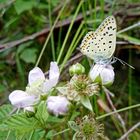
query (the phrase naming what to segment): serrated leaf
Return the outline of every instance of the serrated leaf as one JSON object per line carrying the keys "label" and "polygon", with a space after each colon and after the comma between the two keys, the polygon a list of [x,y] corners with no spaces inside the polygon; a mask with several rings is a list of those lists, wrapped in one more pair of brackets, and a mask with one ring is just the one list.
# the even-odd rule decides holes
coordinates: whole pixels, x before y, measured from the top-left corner
{"label": "serrated leaf", "polygon": [[3,120],[7,119],[8,116],[9,118],[9,113],[12,111],[13,107],[11,105],[7,104],[8,105],[4,105],[0,107],[0,123],[4,121]]}
{"label": "serrated leaf", "polygon": [[8,131],[9,130],[7,125],[3,124],[0,124],[0,132],[4,131]]}
{"label": "serrated leaf", "polygon": [[38,105],[36,114],[35,115],[37,119],[38,117],[38,119],[42,124],[46,123],[47,120],[49,115],[47,111],[47,108],[46,103],[47,102],[43,101]]}
{"label": "serrated leaf", "polygon": [[21,113],[22,114],[16,114],[10,117],[5,123],[7,125],[9,129],[19,131],[21,133],[23,133],[34,130],[35,129],[40,127],[39,122],[34,118],[27,118],[25,114]]}
{"label": "serrated leaf", "polygon": [[89,99],[87,96],[82,96],[80,102],[81,100],[81,102],[83,105],[84,106],[88,109],[93,112],[93,109]]}
{"label": "serrated leaf", "polygon": [[69,121],[68,123],[69,127],[75,131],[79,131],[79,128],[77,124],[73,121]]}
{"label": "serrated leaf", "polygon": [[37,56],[37,49],[33,48],[28,48],[24,50],[20,55],[20,60],[21,58],[24,62],[29,63],[35,63]]}

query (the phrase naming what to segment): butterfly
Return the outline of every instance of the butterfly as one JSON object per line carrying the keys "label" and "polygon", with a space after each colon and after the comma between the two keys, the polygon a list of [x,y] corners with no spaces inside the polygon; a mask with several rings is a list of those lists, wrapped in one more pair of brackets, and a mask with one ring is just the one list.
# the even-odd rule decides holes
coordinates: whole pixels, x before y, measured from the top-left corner
{"label": "butterfly", "polygon": [[116,48],[116,30],[117,30],[115,17],[114,16],[110,16],[106,18],[97,29],[95,32],[93,31],[88,32],[85,37],[84,37],[80,46],[80,49],[82,53],[92,59],[93,59],[96,64],[111,64],[117,61],[118,60],[123,64],[127,64],[129,66],[133,68],[133,67],[122,60],[118,58],[114,57],[114,53]]}

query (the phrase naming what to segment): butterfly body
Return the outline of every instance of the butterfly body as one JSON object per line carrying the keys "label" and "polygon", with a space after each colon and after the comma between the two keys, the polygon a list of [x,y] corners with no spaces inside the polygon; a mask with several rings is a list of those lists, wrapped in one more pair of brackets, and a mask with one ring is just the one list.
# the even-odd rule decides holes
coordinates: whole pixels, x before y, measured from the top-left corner
{"label": "butterfly body", "polygon": [[110,64],[112,61],[113,55],[115,51],[116,45],[116,22],[114,17],[112,16],[108,16],[98,28],[95,32],[91,31],[87,33],[82,42],[80,48],[82,53],[95,61],[95,63],[104,64]]}

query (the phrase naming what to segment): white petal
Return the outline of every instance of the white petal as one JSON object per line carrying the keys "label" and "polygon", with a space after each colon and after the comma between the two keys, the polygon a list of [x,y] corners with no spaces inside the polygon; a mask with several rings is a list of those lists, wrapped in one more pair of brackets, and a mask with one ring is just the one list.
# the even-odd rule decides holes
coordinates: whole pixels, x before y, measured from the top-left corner
{"label": "white petal", "polygon": [[57,85],[55,84],[57,84],[59,79],[59,75],[60,75],[58,66],[56,62],[51,62],[50,67],[49,75],[49,79],[50,80],[46,79],[43,86],[43,90],[44,92],[48,92],[49,90],[55,86]]}
{"label": "white petal", "polygon": [[45,80],[45,78],[44,74],[40,68],[38,67],[33,68],[29,73],[28,78],[29,85],[30,85],[35,82],[39,80]]}
{"label": "white petal", "polygon": [[19,108],[22,108],[33,105],[40,99],[36,96],[31,96],[29,95],[25,92],[21,90],[17,90],[13,91],[9,96],[9,99],[12,105],[13,105]]}
{"label": "white petal", "polygon": [[59,69],[59,68],[56,62],[51,62],[50,66],[49,77],[50,81],[52,79],[56,81],[57,84],[59,77],[60,74]]}
{"label": "white petal", "polygon": [[101,81],[99,81],[103,84],[101,85],[108,85],[110,82],[110,84],[113,83],[115,74],[113,69],[115,69],[110,65],[103,65],[97,64],[92,67],[94,68],[91,68],[89,75],[90,77],[93,81],[94,82],[96,78],[100,75]]}
{"label": "white petal", "polygon": [[24,111],[34,112],[35,114],[35,110],[34,107],[30,106],[27,107],[26,108],[25,106]]}
{"label": "white petal", "polygon": [[69,100],[68,102],[67,98],[60,96],[49,96],[47,100],[47,107],[49,111],[50,112],[57,116],[60,115],[64,115],[68,110]]}
{"label": "white petal", "polygon": [[90,78],[94,81],[95,81],[95,80],[99,75],[102,70],[102,65],[100,65],[100,66],[96,64],[97,65],[94,65],[91,69],[89,73]]}
{"label": "white petal", "polygon": [[112,66],[110,65],[109,65],[105,68],[104,69],[101,73],[101,76],[103,85],[106,85],[108,83],[113,83],[115,74]]}
{"label": "white petal", "polygon": [[56,79],[52,79],[50,80],[46,80],[44,83],[43,88],[43,92],[45,92],[45,93],[52,89],[55,85],[56,87],[56,85],[58,81],[54,80]]}

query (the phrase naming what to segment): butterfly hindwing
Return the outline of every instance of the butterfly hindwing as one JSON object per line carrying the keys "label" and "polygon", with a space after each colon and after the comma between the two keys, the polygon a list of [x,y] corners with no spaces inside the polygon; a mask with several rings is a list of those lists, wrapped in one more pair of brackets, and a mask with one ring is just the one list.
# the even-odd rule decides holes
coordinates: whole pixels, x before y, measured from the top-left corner
{"label": "butterfly hindwing", "polygon": [[95,32],[92,31],[88,33],[87,34],[84,38],[80,47],[81,48],[81,52],[89,57],[95,61],[95,62],[110,58],[114,53],[116,45],[116,22],[114,17],[112,16],[110,16],[105,19]]}

